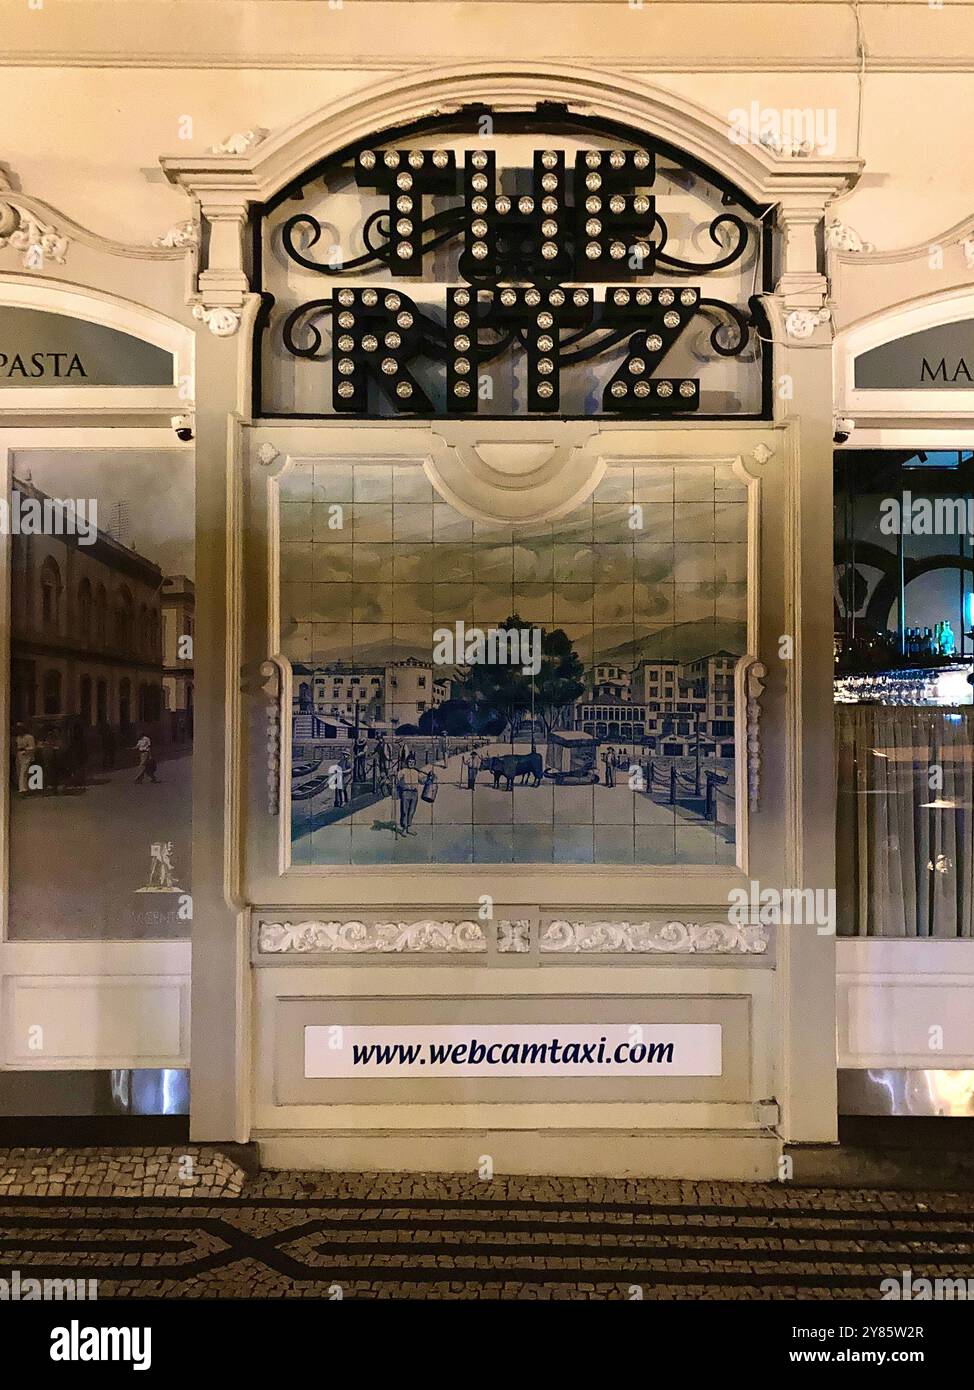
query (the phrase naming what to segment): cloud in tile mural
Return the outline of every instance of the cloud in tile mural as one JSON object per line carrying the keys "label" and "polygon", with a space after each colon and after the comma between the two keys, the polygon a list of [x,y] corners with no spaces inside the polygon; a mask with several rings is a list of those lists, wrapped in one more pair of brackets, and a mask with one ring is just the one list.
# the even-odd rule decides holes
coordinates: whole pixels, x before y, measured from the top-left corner
{"label": "cloud in tile mural", "polygon": [[439,498],[420,466],[325,462],[295,464],[279,481],[281,644],[292,667],[290,802],[292,863],[301,865],[432,863],[725,864],[735,860],[734,670],[747,648],[747,490],[728,465],[611,467],[588,501],[558,520],[518,525],[472,520]]}
{"label": "cloud in tile mural", "polygon": [[192,461],[179,451],[87,450],[33,450],[15,458],[10,492],[46,504],[59,498],[86,499],[97,524],[86,530],[64,527],[11,535],[11,680],[10,935],[23,939],[146,938],[186,936],[192,916],[190,890],[193,717],[194,493]]}

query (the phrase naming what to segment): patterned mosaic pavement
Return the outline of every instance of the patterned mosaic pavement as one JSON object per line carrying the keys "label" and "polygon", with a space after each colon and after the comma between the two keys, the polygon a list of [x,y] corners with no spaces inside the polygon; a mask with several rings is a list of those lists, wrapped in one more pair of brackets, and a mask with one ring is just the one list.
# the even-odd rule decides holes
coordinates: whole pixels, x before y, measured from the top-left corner
{"label": "patterned mosaic pavement", "polygon": [[482,1182],[470,1176],[266,1173],[250,1178],[221,1155],[169,1150],[66,1154],[19,1150],[0,1154],[0,1276],[98,1279],[98,1297],[210,1298],[214,1297],[608,1299],[878,1299],[880,1280],[910,1269],[915,1277],[974,1277],[974,1194],[805,1189],[784,1186],[697,1182],[511,1178]]}

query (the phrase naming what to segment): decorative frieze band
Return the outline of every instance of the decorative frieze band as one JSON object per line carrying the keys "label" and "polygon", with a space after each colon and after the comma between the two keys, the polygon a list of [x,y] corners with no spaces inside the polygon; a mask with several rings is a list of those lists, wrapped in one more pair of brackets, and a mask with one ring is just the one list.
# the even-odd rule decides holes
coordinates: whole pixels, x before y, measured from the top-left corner
{"label": "decorative frieze band", "polygon": [[486,953],[488,945],[484,924],[470,919],[454,920],[423,919],[415,922],[307,921],[294,924],[290,922],[262,922],[258,932],[258,948],[261,954],[347,953],[352,954],[375,953]]}
{"label": "decorative frieze band", "polygon": [[531,950],[531,930],[532,924],[529,919],[500,920],[497,925],[497,948],[499,953],[524,953]]}
{"label": "decorative frieze band", "polygon": [[767,929],[760,925],[735,925],[723,920],[700,923],[684,922],[576,921],[557,919],[542,925],[539,938],[539,948],[542,953],[583,953],[616,954],[642,953],[665,954],[762,954],[768,949]]}
{"label": "decorative frieze band", "polygon": [[[486,954],[489,948],[490,923],[458,918],[403,921],[324,920],[261,922],[258,929],[258,952],[263,955],[306,954]],[[543,923],[538,934],[541,953],[632,954],[762,954],[768,949],[768,930],[760,924],[735,925],[725,921],[694,922],[670,921],[579,921],[557,918]],[[498,954],[529,953],[532,942],[532,921],[527,918],[499,920],[495,927]]]}

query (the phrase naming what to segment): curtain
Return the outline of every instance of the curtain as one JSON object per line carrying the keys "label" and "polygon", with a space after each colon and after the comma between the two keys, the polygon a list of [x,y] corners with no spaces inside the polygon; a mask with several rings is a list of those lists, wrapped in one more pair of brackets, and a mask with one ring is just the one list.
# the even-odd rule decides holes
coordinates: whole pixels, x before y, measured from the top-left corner
{"label": "curtain", "polygon": [[970,938],[974,933],[974,713],[927,707],[851,705],[836,705],[837,883],[838,934],[851,936]]}

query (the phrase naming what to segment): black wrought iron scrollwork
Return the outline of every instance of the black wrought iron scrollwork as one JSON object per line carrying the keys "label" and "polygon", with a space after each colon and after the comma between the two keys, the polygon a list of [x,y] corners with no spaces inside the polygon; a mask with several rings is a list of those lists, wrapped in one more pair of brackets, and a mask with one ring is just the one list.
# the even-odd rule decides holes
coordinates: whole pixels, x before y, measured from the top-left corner
{"label": "black wrought iron scrollwork", "polygon": [[[311,235],[306,250],[314,247],[322,237],[322,227],[317,218],[306,212],[298,213],[287,220],[282,226],[281,235],[282,244],[288,257],[304,268],[318,273],[334,275],[363,270],[373,265],[387,263],[388,259],[383,246],[373,244],[371,238],[373,228],[384,219],[388,222],[388,212],[383,208],[369,215],[363,227],[363,240],[368,248],[367,253],[348,260],[338,256],[333,264],[316,262],[310,259],[294,243],[294,232],[301,227],[310,228]],[[388,225],[385,236],[388,242]]]}
{"label": "black wrought iron scrollwork", "polygon": [[[479,141],[461,155],[442,147],[363,148],[351,157],[353,182],[373,201],[350,246],[342,246],[335,226],[303,201],[311,173],[287,195],[305,203],[282,221],[274,240],[286,260],[331,282],[328,295],[301,303],[278,317],[278,340],[293,358],[331,362],[331,413],[362,414],[468,412],[505,410],[562,412],[562,385],[568,405],[591,412],[594,387],[604,413],[669,414],[700,410],[708,398],[720,409],[739,398],[720,377],[706,378],[718,359],[760,360],[760,411],[768,413],[770,357],[759,299],[742,306],[705,295],[695,280],[754,262],[756,288],[770,289],[764,210],[687,156],[685,163],[663,143],[639,141],[625,148],[536,149],[531,169],[503,174],[497,154]],[[694,260],[670,249],[670,229],[659,203],[704,184],[716,191],[693,240],[716,247],[715,259]],[[525,363],[495,377],[505,404],[492,406],[491,364],[512,352]],[[451,252],[448,276],[430,277],[430,255],[446,247]],[[444,278],[448,282],[410,297],[404,290]],[[348,156],[342,158],[339,183],[349,177]],[[659,375],[682,368],[705,376]]]}
{"label": "black wrought iron scrollwork", "polygon": [[732,226],[737,232],[737,241],[724,256],[713,262],[692,262],[671,255],[664,250],[667,237],[667,230],[662,218],[657,215],[657,224],[663,226],[663,238],[656,252],[656,261],[670,269],[695,274],[713,273],[734,264],[744,256],[749,244],[749,230],[743,219],[734,214],[724,213],[715,217],[708,227],[708,233],[716,245],[722,245],[717,229],[725,225]]}
{"label": "black wrought iron scrollwork", "polygon": [[[746,314],[737,306],[716,299],[702,298],[699,302],[700,312],[718,319],[710,335],[710,344],[714,352],[723,357],[739,356],[747,346],[753,321],[750,312]],[[718,337],[731,323],[737,330],[737,337],[728,345],[722,345]]]}
{"label": "black wrought iron scrollwork", "polygon": [[[305,252],[321,240],[322,228],[318,220],[307,212],[296,214],[283,224],[280,238],[287,256],[305,269],[337,277],[391,264],[390,214],[385,208],[370,213],[363,226],[361,235],[368,251],[349,259],[339,254],[330,265],[309,259]],[[733,265],[745,255],[750,241],[749,228],[737,214],[723,213],[713,219],[707,230],[715,245],[723,245],[718,229],[725,226],[733,227],[737,235],[734,245],[714,262],[695,262],[674,256],[665,250],[669,234],[665,220],[657,212],[654,225],[661,233],[658,241],[654,238],[649,244],[654,262],[678,273],[710,274]],[[489,267],[482,268],[466,254],[461,256],[461,269],[467,282],[488,288],[512,280],[556,283],[565,277],[563,263],[555,276],[535,247],[528,246],[508,259],[501,275]],[[463,236],[464,228],[463,209],[447,209],[424,219],[416,229],[421,256]],[[311,228],[311,238],[304,251],[295,246],[294,233],[298,227]],[[576,263],[578,256],[574,238],[569,235],[566,239],[566,251]],[[385,238],[377,244],[372,235],[377,228]]]}
{"label": "black wrought iron scrollwork", "polygon": [[[294,215],[283,224],[281,232],[282,245],[288,257],[304,268],[319,273],[337,277],[381,266],[389,266],[391,260],[390,215],[387,209],[380,209],[371,213],[363,224],[362,239],[367,248],[366,252],[348,260],[342,255],[336,256],[332,264],[313,261],[294,244],[294,231],[302,225],[311,228],[311,238],[306,250],[317,244],[323,234],[320,222],[310,213],[304,212]],[[417,230],[422,254],[433,251],[462,233],[462,211],[450,209],[432,215],[421,223]],[[380,243],[373,242],[373,234],[377,227],[385,239]],[[423,239],[428,232],[434,233],[428,241]]]}
{"label": "black wrought iron scrollwork", "polygon": [[327,360],[330,356],[330,352],[320,352],[323,340],[322,334],[314,323],[309,321],[304,325],[305,329],[313,335],[313,343],[303,347],[294,342],[293,332],[297,324],[309,314],[317,310],[331,310],[333,303],[331,297],[305,302],[292,311],[284,322],[282,329],[282,339],[287,352],[296,357],[318,360]]}

